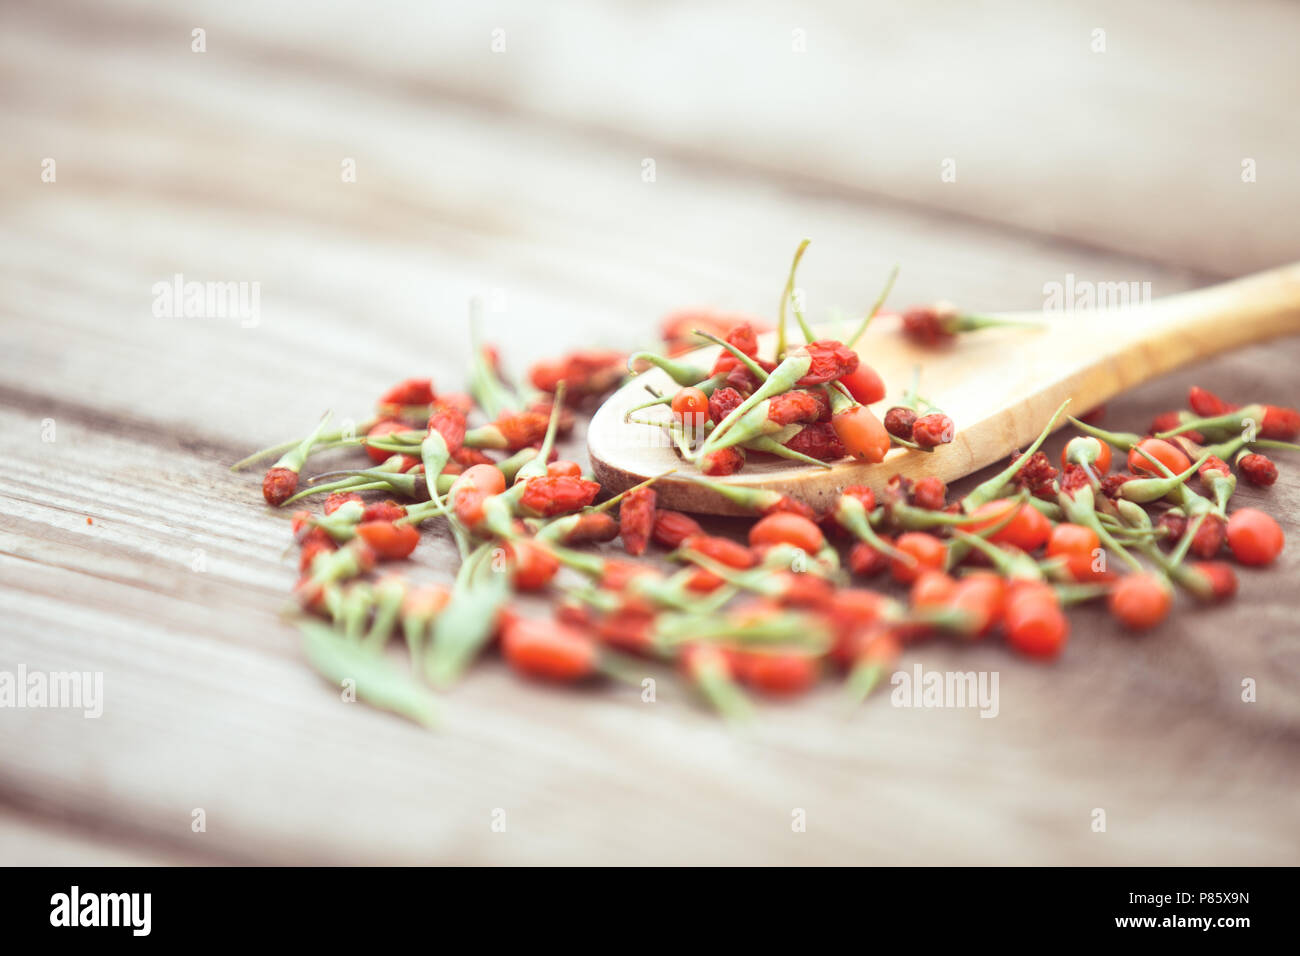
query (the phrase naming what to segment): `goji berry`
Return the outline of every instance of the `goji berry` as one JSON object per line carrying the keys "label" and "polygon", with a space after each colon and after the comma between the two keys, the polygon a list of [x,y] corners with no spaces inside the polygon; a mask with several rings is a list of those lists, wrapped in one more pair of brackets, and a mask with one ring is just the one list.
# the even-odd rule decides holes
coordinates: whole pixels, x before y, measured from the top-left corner
{"label": "goji berry", "polygon": [[896,558],[890,560],[891,573],[896,580],[905,583],[911,583],[925,569],[943,569],[947,555],[947,550],[943,541],[933,535],[923,532],[906,532],[898,537],[894,544],[895,548],[912,559],[909,563]]}
{"label": "goji berry", "polygon": [[786,696],[807,691],[817,680],[820,673],[820,664],[818,658],[807,652],[785,651],[755,651],[744,650],[732,654],[732,661],[739,679],[756,690],[771,695]]}
{"label": "goji berry", "polygon": [[1128,458],[1129,469],[1136,474],[1149,475],[1163,475],[1157,467],[1140,452],[1144,451],[1150,455],[1175,474],[1180,473],[1188,468],[1191,462],[1188,458],[1178,447],[1162,439],[1147,438],[1130,450]]}
{"label": "goji berry", "polygon": [[449,454],[457,452],[463,445],[467,424],[465,411],[458,406],[444,401],[440,401],[433,404],[428,421],[428,435],[437,432],[443,439]]}
{"label": "goji berry", "polygon": [[709,416],[710,398],[701,389],[694,387],[686,387],[679,390],[674,396],[671,402],[671,410],[674,417],[685,427],[693,431],[702,430]]}
{"label": "goji berry", "polygon": [[865,363],[860,363],[856,369],[842,376],[839,381],[848,391],[855,401],[865,405],[873,404],[882,400],[886,394],[886,388],[882,379],[875,369]]}
{"label": "goji berry", "polygon": [[751,546],[782,544],[787,544],[812,554],[820,550],[825,543],[825,538],[820,528],[808,518],[791,512],[774,512],[764,517],[752,526],[747,537]]}
{"label": "goji berry", "polygon": [[420,534],[413,525],[398,525],[390,521],[371,521],[358,524],[357,533],[381,559],[401,559],[409,556],[419,542]]}
{"label": "goji berry", "polygon": [[819,340],[804,346],[811,360],[810,368],[796,383],[797,387],[825,384],[852,372],[859,366],[860,359],[856,352],[839,342],[832,340]]}
{"label": "goji berry", "polygon": [[606,542],[618,536],[619,530],[618,523],[604,511],[580,512],[573,527],[564,535],[562,543],[566,545]]}
{"label": "goji berry", "polygon": [[672,549],[679,547],[688,537],[705,533],[698,522],[681,512],[660,509],[656,512],[652,529],[653,540],[661,546]]}
{"label": "goji berry", "polygon": [[909,308],[902,314],[902,331],[905,336],[920,345],[927,347],[933,347],[947,342],[954,338],[954,334],[946,325],[944,321],[947,310],[936,304]]}
{"label": "goji berry", "polygon": [[[1013,482],[1017,487],[1026,488],[1036,497],[1054,499],[1055,493],[1052,485],[1059,473],[1045,452],[1039,451],[1034,453],[1013,477]],[[1018,461],[1022,456],[1019,452],[1011,457],[1012,464]]]}
{"label": "goji berry", "polygon": [[372,503],[365,508],[360,519],[362,522],[381,521],[393,521],[406,516],[406,508],[393,500],[388,500],[378,503]]}
{"label": "goji berry", "polygon": [[559,570],[559,560],[547,550],[533,541],[521,539],[505,545],[505,550],[511,562],[513,573],[513,584],[516,589],[522,591],[532,591],[539,590],[547,585]]}
{"label": "goji berry", "polygon": [[513,413],[506,413],[500,416],[493,423],[505,438],[507,450],[513,451],[542,442],[549,423],[548,417],[535,412],[524,411]]}
{"label": "goji berry", "polygon": [[883,571],[889,564],[889,558],[866,541],[858,541],[849,552],[848,561],[850,569],[854,574],[864,577],[871,577]]}
{"label": "goji berry", "polygon": [[1257,453],[1248,453],[1237,459],[1237,466],[1242,477],[1252,484],[1263,487],[1271,486],[1277,480],[1278,471],[1275,465],[1267,456]]}
{"label": "goji berry", "polygon": [[731,411],[743,403],[744,399],[736,389],[724,386],[714,390],[708,400],[709,417],[715,424],[719,423],[729,415]]}
{"label": "goji berry", "polygon": [[507,663],[518,672],[527,676],[565,682],[571,682],[592,676],[597,672],[598,652],[597,646],[583,634],[568,626],[557,621],[540,621],[516,617],[508,622],[501,632],[501,647]]}
{"label": "goji berry", "polygon": [[746,547],[728,539],[705,534],[690,536],[683,541],[682,546],[690,550],[695,551],[723,565],[742,570],[754,566],[755,557],[752,551]]}
{"label": "goji berry", "polygon": [[1276,521],[1264,512],[1251,508],[1242,508],[1234,512],[1229,518],[1227,528],[1227,539],[1229,547],[1238,561],[1247,565],[1263,565],[1271,563],[1284,548],[1284,533]]}
{"label": "goji berry", "polygon": [[785,442],[785,446],[792,450],[823,461],[833,461],[845,456],[846,448],[832,423],[816,422],[804,426],[798,433]]}
{"label": "goji berry", "polygon": [[710,476],[723,476],[735,473],[741,469],[745,462],[745,454],[739,447],[733,446],[708,453],[704,456],[699,465],[700,471],[704,474]]}
{"label": "goji berry", "polygon": [[619,505],[619,518],[620,532],[625,550],[629,555],[638,556],[644,554],[655,522],[655,507],[657,496],[653,488],[644,487],[632,490],[625,495]]}
{"label": "goji berry", "polygon": [[1108,606],[1113,616],[1126,627],[1133,630],[1147,630],[1159,624],[1166,616],[1173,601],[1169,586],[1148,572],[1126,574],[1113,586],[1108,598]]}
{"label": "goji berry", "polygon": [[817,401],[812,394],[806,391],[796,390],[778,395],[769,400],[768,409],[768,420],[782,426],[791,424],[816,422],[820,416],[823,405]]}
{"label": "goji berry", "polygon": [[1132,480],[1135,480],[1136,476],[1122,473],[1116,473],[1107,476],[1101,480],[1100,487],[1101,493],[1108,498],[1114,499],[1118,496],[1123,485]]}
{"label": "goji berry", "polygon": [[1069,636],[1069,624],[1052,589],[1042,585],[1030,585],[1013,588],[1006,599],[1003,612],[1003,624],[1008,644],[1027,656],[1042,658],[1056,657],[1063,649]]}
{"label": "goji berry", "polygon": [[595,481],[564,476],[556,477],[547,476],[529,479],[519,502],[524,511],[542,517],[550,517],[577,511],[591,504],[600,490],[600,485]]}
{"label": "goji berry", "polygon": [[[366,439],[378,439],[395,432],[410,431],[410,426],[400,421],[393,419],[386,419],[377,423],[368,430]],[[365,450],[373,462],[381,464],[391,456],[392,452],[366,446]]]}
{"label": "goji berry", "polygon": [[893,406],[886,412],[883,422],[886,429],[893,436],[911,441],[914,424],[919,416],[913,409],[903,406]]}
{"label": "goji berry", "polygon": [[323,506],[323,510],[326,515],[332,514],[346,503],[353,501],[363,502],[362,496],[354,492],[334,492],[327,497]]}
{"label": "goji berry", "polygon": [[431,380],[427,379],[408,379],[395,385],[383,394],[379,400],[380,405],[413,406],[430,404],[436,399]]}
{"label": "goji berry", "polygon": [[297,488],[299,479],[298,473],[290,469],[281,467],[273,467],[265,473],[262,490],[265,500],[272,505],[278,507],[294,494]]}
{"label": "goji berry", "polygon": [[551,477],[582,477],[582,471],[581,466],[576,462],[562,459],[548,463],[547,468],[547,475]]}
{"label": "goji berry", "polygon": [[1300,434],[1300,411],[1294,408],[1264,405],[1265,412],[1262,421],[1259,426],[1259,434],[1262,438],[1274,440],[1290,441]]}
{"label": "goji berry", "polygon": [[[1188,397],[1188,406],[1200,417],[1215,417],[1229,413],[1238,407],[1228,403],[1212,392],[1198,386],[1190,386]],[[1163,431],[1169,429],[1159,429]]]}
{"label": "goji berry", "polygon": [[934,476],[927,476],[915,481],[910,496],[912,504],[920,508],[937,511],[943,510],[946,505],[946,484],[940,479]]}
{"label": "goji berry", "polygon": [[955,434],[955,427],[950,417],[940,413],[933,413],[917,418],[913,424],[912,439],[916,444],[923,448],[932,448],[952,441]]}
{"label": "goji berry", "polygon": [[832,423],[835,433],[842,443],[844,452],[856,459],[870,463],[882,461],[890,447],[890,439],[882,424],[866,406],[859,405],[833,416]]}

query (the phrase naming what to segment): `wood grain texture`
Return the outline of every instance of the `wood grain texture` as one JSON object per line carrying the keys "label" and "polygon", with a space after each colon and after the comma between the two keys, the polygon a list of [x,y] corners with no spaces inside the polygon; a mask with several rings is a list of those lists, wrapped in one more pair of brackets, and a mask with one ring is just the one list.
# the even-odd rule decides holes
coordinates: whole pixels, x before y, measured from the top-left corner
{"label": "wood grain texture", "polygon": [[[1096,155],[1084,155],[1041,181],[987,184],[989,198],[1059,220],[1062,242],[919,203],[892,159],[882,159],[880,197],[825,172],[837,160],[770,134],[750,166],[717,98],[696,104],[629,66],[559,68],[575,22],[595,36],[627,37],[651,13],[566,6],[553,29],[533,10],[508,67],[487,55],[481,28],[506,5],[463,16],[394,5],[356,16],[267,5],[205,5],[209,53],[190,53],[190,12],[60,2],[8,9],[0,43],[0,203],[0,427],[7,458],[0,480],[0,668],[103,671],[106,709],[97,721],[66,711],[0,709],[0,860],[231,863],[1295,863],[1300,720],[1294,594],[1296,547],[1271,571],[1245,574],[1236,603],[1175,618],[1140,640],[1117,633],[1100,612],[1077,612],[1069,652],[1054,667],[1031,666],[996,647],[918,646],[908,664],[1001,673],[1001,714],[892,708],[883,697],[846,720],[830,687],[806,700],[767,707],[754,733],[736,738],[664,678],[655,704],[614,686],[566,693],[519,682],[490,659],[446,700],[446,726],[433,734],[341,699],[309,670],[281,610],[294,576],[286,519],[261,505],[257,478],[225,470],[249,449],[300,433],[327,407],[359,418],[392,379],[422,373],[456,389],[465,373],[465,300],[498,290],[486,329],[515,367],[578,344],[644,346],[666,309],[697,302],[772,315],[793,243],[815,238],[801,275],[814,317],[867,304],[890,263],[903,262],[897,303],[944,296],[975,309],[1038,309],[1046,282],[1078,277],[1151,280],[1156,296],[1204,285],[1246,259],[1284,259],[1270,237],[1293,235],[1278,196],[1246,217],[1257,230],[1232,259],[1215,259],[1233,228],[1193,230],[1160,215],[1197,193],[1176,176],[1090,211],[1132,249],[1160,230],[1177,239],[1144,258],[1104,249],[1055,203],[1095,204]],[[1235,397],[1297,402],[1295,338],[1223,357],[1125,394],[1111,405],[1110,423],[1139,428],[1201,380]],[[1133,113],[1178,115],[1169,140],[1189,147],[1186,127],[1224,117],[1267,141],[1281,115],[1265,95],[1243,112],[1234,87],[1221,97],[1161,72]],[[196,280],[261,282],[260,322],[155,318],[150,287],[179,273]],[[1287,467],[1274,489],[1239,493],[1279,515],[1291,540],[1300,540],[1300,479]],[[452,572],[450,543],[430,532],[417,550],[413,577],[447,580]],[[683,35],[717,22],[682,5],[662,43],[690,63]],[[737,72],[731,103],[767,103],[760,77]],[[1057,108],[1027,86],[1015,102],[1022,115]],[[1124,204],[1154,225],[1135,234],[1114,209]],[[640,179],[645,155],[667,156],[653,185]],[[1241,678],[1258,680],[1259,702],[1240,703]],[[1088,831],[1093,807],[1108,810],[1108,833]],[[41,158],[57,158],[58,182],[40,182]],[[357,183],[340,182],[343,158],[357,159]],[[808,832],[791,833],[792,809],[807,810]],[[490,831],[493,809],[507,810],[507,832]],[[1178,27],[1162,56],[1180,61]],[[589,55],[627,57],[622,41]],[[190,829],[196,808],[207,812],[207,832]],[[854,22],[827,5],[826,22]]]}

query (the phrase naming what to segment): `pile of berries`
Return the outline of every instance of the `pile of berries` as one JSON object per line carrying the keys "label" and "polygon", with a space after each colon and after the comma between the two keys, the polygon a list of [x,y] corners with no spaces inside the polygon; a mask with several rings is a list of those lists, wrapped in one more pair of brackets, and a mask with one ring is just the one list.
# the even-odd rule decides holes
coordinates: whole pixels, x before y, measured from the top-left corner
{"label": "pile of berries", "polygon": [[[747,690],[784,696],[807,690],[829,673],[842,673],[850,696],[861,700],[889,674],[908,643],[944,635],[963,641],[1000,639],[1020,655],[1054,659],[1067,645],[1069,604],[1103,600],[1123,627],[1153,628],[1169,614],[1177,588],[1203,603],[1224,600],[1237,590],[1235,565],[1267,565],[1283,550],[1283,531],[1258,508],[1229,508],[1239,478],[1265,488],[1278,476],[1269,454],[1296,447],[1300,412],[1266,404],[1232,405],[1200,387],[1191,389],[1187,409],[1161,415],[1145,433],[1111,432],[1080,418],[1057,463],[1039,449],[1066,407],[1059,408],[1030,447],[957,501],[937,477],[845,488],[825,513],[773,490],[736,487],[714,479],[738,469],[748,454],[778,455],[820,466],[845,455],[877,463],[893,443],[927,451],[953,439],[952,421],[911,390],[879,420],[866,406],[884,399],[884,386],[847,343],[815,339],[796,310],[807,343],[761,360],[753,319],[693,309],[665,320],[663,354],[585,350],[532,368],[529,392],[510,382],[493,347],[475,350],[467,393],[438,393],[427,378],[402,381],[383,394],[363,428],[330,430],[328,416],[306,437],[253,455],[236,468],[279,455],[263,479],[263,497],[275,508],[320,498],[321,511],[294,510],[291,527],[300,549],[296,590],[306,656],[329,680],[354,680],[359,698],[427,724],[436,717],[436,696],[494,644],[511,668],[530,678],[569,683],[603,677],[642,682],[646,659],[670,662],[702,698],[730,719],[750,713]],[[677,477],[705,484],[753,519],[745,541],[712,533],[687,514],[659,507],[654,478],[613,497],[556,447],[575,422],[634,367],[665,369],[682,388],[647,404],[669,406],[665,427],[697,473]],[[412,583],[394,570],[419,546],[422,528],[447,528],[463,559],[451,587]],[[349,448],[370,458],[369,465],[299,479],[309,455]],[[711,370],[690,369],[675,357],[691,332],[724,346]],[[515,595],[549,595],[553,614],[530,617]],[[411,661],[405,669],[384,651],[400,635]],[[950,311],[939,330],[966,331]],[[897,584],[887,591],[865,583],[886,576]],[[903,326],[910,336],[925,322],[915,317]],[[929,324],[926,341],[949,341]],[[598,546],[618,539],[623,555]]]}

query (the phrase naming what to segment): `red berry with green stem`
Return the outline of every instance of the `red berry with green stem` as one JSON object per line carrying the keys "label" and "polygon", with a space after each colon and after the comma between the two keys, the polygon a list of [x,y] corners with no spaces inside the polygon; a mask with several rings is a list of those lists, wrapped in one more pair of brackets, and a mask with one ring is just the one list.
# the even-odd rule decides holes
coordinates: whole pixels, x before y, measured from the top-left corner
{"label": "red berry with green stem", "polygon": [[1137,572],[1123,576],[1114,584],[1108,598],[1108,606],[1113,616],[1130,630],[1147,630],[1156,626],[1167,616],[1172,602],[1172,593],[1165,581],[1150,572]]}

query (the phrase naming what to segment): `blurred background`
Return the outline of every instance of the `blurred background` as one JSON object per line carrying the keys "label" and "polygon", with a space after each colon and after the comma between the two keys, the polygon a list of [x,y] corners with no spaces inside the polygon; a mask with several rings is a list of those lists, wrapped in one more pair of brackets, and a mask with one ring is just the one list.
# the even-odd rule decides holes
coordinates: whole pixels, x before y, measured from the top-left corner
{"label": "blurred background", "polygon": [[[325,407],[360,416],[392,380],[425,373],[448,391],[464,387],[467,298],[486,296],[485,332],[513,368],[582,345],[645,347],[667,310],[702,304],[772,316],[797,240],[814,240],[800,273],[812,316],[867,307],[892,263],[902,263],[892,306],[945,297],[975,312],[1042,308],[1047,282],[1142,282],[1160,296],[1299,259],[1299,6],[1289,2],[684,2],[277,3],[6,0],[0,7],[0,420],[13,456],[0,489],[0,664],[105,672],[105,716],[0,711],[0,859],[8,862],[791,863],[1295,863],[1297,728],[1294,598],[1279,591],[1298,563],[1248,578],[1236,605],[1178,616],[1141,641],[1081,613],[1068,655],[1054,668],[1031,667],[995,649],[921,648],[924,667],[1001,670],[1001,716],[875,707],[845,721],[830,694],[772,709],[761,730],[740,741],[678,694],[648,708],[628,692],[559,693],[517,683],[492,664],[467,681],[439,735],[337,701],[301,661],[294,631],[277,618],[293,578],[283,517],[263,513],[254,482],[223,467],[252,449],[304,431]],[[1199,381],[1238,400],[1300,401],[1295,338],[1162,379],[1112,404],[1109,426],[1138,431]],[[180,273],[188,280],[259,283],[257,321],[158,318],[152,288]],[[1300,482],[1285,473],[1265,504],[1295,537]],[[450,572],[449,547],[434,541],[419,553],[431,576]],[[1268,688],[1251,707],[1238,700],[1243,675]],[[490,832],[493,809],[510,813],[507,833]],[[1104,835],[1089,829],[1098,806],[1113,822]],[[792,809],[807,810],[807,832],[791,832]],[[57,422],[58,441],[39,440],[43,421]]]}

